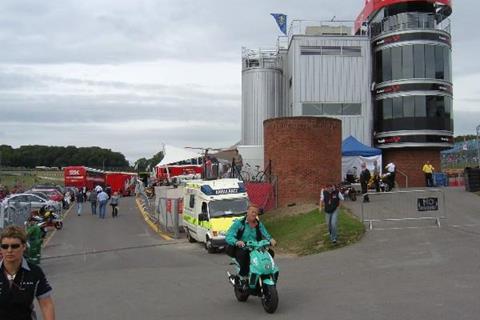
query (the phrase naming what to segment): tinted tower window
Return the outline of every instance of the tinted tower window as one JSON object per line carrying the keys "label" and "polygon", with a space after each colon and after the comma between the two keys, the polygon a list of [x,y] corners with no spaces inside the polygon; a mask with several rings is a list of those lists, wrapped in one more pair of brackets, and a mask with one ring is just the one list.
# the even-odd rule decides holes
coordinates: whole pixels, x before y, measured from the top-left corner
{"label": "tinted tower window", "polygon": [[391,54],[391,50],[392,49],[388,48],[384,50],[382,50],[382,77],[383,81],[388,81],[392,80],[392,73]]}
{"label": "tinted tower window", "polygon": [[445,47],[441,46],[436,46],[435,49],[435,78],[438,79],[444,79],[444,53]]}
{"label": "tinted tower window", "polygon": [[[414,77],[414,65],[413,52],[413,48],[412,44],[407,46],[403,46],[402,49],[402,54],[403,64],[402,62],[403,68],[403,78],[405,79],[409,79]],[[442,61],[442,66],[443,64],[443,59]]]}
{"label": "tinted tower window", "polygon": [[415,45],[414,48],[414,62],[415,68],[414,72],[415,78],[425,78],[425,60],[424,45]]}
{"label": "tinted tower window", "polygon": [[426,45],[425,48],[425,64],[426,78],[435,78],[435,50],[434,46],[430,45]]}
{"label": "tinted tower window", "polygon": [[391,49],[392,55],[391,63],[392,65],[392,79],[402,79],[403,76],[402,71],[402,48],[400,47],[394,47]]}

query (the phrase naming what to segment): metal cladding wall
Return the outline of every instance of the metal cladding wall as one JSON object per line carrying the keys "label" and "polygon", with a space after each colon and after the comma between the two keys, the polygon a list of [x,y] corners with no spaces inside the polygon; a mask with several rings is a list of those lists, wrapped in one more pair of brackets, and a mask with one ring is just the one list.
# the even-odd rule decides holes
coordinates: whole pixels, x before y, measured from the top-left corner
{"label": "metal cladding wall", "polygon": [[307,203],[318,202],[322,186],[331,183],[339,183],[341,179],[341,154],[342,132],[342,122],[338,119],[323,117],[284,117],[264,121],[264,133],[265,167],[271,161],[272,174],[278,178],[278,206],[283,207],[293,203]]}
{"label": "metal cladding wall", "polygon": [[281,112],[282,100],[282,74],[281,70],[272,68],[251,68],[242,71],[242,145],[263,145],[263,121],[276,116]]}
{"label": "metal cladding wall", "polygon": [[[364,144],[371,146],[372,142],[373,121],[372,98],[370,93],[371,79],[371,54],[370,39],[365,36],[316,36],[294,35],[288,53],[287,67],[284,72],[286,80],[290,82],[286,89],[287,111],[286,115],[300,116],[304,115],[302,108],[304,104],[327,103],[344,103],[361,104],[361,115],[324,115],[342,120],[342,137],[346,138],[351,135],[355,137]],[[306,54],[301,52],[307,50],[315,50],[319,48],[357,48],[361,50],[361,54],[357,56],[340,55]]]}

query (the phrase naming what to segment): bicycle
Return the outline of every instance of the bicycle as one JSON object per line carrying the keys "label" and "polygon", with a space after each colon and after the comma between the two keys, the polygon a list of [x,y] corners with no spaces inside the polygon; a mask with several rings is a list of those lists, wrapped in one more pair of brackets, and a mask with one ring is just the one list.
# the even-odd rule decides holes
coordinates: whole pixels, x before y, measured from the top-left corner
{"label": "bicycle", "polygon": [[259,165],[255,165],[255,168],[251,168],[253,167],[248,163],[246,163],[246,165],[251,173],[249,173],[249,181],[254,182],[263,182],[265,179],[265,171],[260,170],[260,166]]}

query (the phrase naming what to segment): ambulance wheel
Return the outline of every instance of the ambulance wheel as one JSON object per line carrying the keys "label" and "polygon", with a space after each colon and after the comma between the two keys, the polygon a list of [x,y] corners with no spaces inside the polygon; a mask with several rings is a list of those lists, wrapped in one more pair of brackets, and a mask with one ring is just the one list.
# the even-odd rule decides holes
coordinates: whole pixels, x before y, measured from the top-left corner
{"label": "ambulance wheel", "polygon": [[213,246],[210,238],[206,237],[208,238],[206,238],[205,247],[208,253],[212,254],[216,252],[216,248],[214,247]]}
{"label": "ambulance wheel", "polygon": [[193,243],[197,241],[191,236],[191,235],[189,230],[187,228],[186,232],[187,240],[190,242],[188,243]]}

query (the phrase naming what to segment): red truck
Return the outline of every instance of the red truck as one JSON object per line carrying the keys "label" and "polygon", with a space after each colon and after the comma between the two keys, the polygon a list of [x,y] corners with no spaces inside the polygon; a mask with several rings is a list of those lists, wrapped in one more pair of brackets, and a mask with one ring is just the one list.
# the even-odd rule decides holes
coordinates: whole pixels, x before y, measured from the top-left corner
{"label": "red truck", "polygon": [[135,190],[135,182],[137,178],[137,173],[119,172],[106,172],[106,185],[111,187],[112,193],[117,192],[123,196],[128,196],[134,194]]}
{"label": "red truck", "polygon": [[105,186],[105,172],[101,170],[90,168],[83,166],[68,166],[64,168],[64,181],[65,187],[75,187],[80,189],[84,187],[88,190],[92,190],[96,185]]}
{"label": "red truck", "polygon": [[201,175],[203,171],[202,165],[167,165],[163,166],[157,166],[155,169],[156,177],[157,181],[162,182],[160,183],[170,182],[173,177]]}

